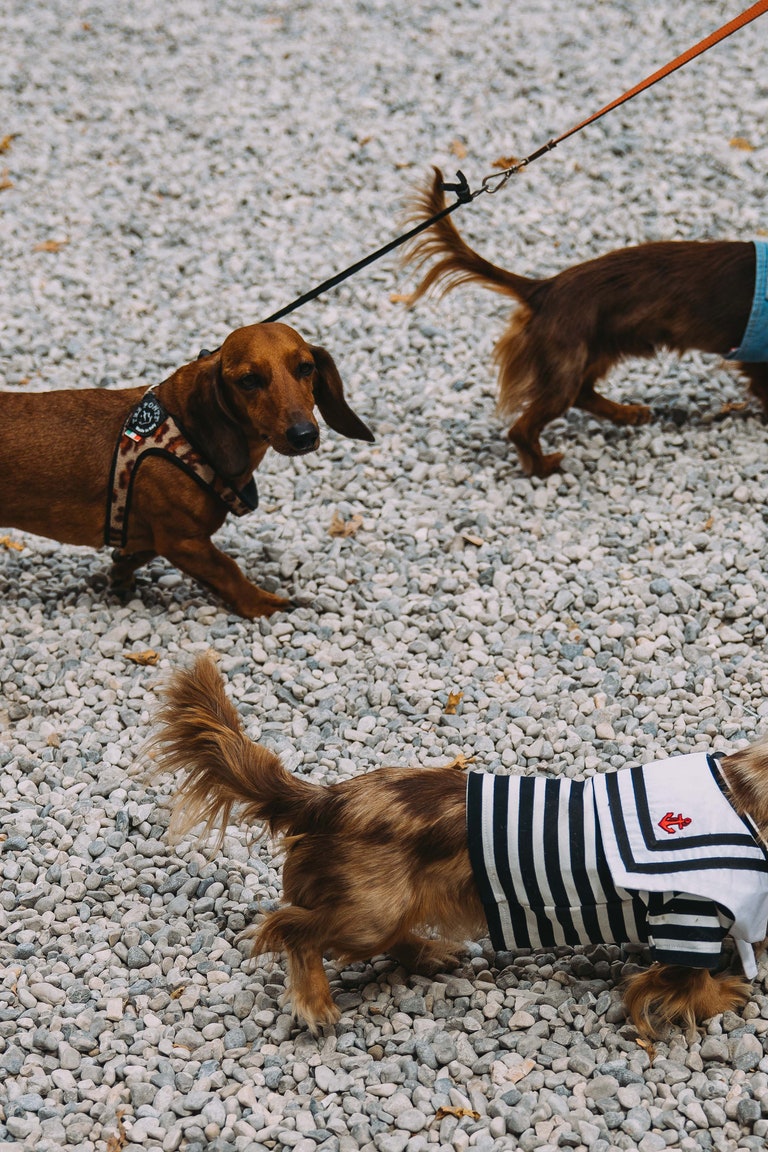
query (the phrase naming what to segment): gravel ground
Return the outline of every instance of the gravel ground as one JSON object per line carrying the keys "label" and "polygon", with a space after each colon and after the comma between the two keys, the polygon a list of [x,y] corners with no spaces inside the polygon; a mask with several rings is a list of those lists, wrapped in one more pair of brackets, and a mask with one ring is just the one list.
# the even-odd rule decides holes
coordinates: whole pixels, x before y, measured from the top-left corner
{"label": "gravel ground", "polygon": [[[327,435],[317,454],[297,461],[271,455],[260,472],[261,510],[223,528],[218,538],[260,584],[299,598],[296,612],[251,624],[234,617],[161,560],[144,571],[127,606],[104,593],[106,555],[11,533],[1,564],[0,682],[2,990],[0,994],[0,1142],[10,1149],[354,1152],[420,1152],[431,1149],[763,1149],[768,1131],[768,996],[764,966],[745,1009],[645,1051],[625,1022],[616,983],[626,964],[617,947],[513,958],[474,942],[461,969],[433,980],[412,976],[386,958],[329,972],[343,1016],[336,1029],[315,1040],[280,1008],[285,975],[278,962],[245,963],[238,932],[280,895],[275,854],[234,826],[214,860],[197,843],[168,844],[167,785],[148,786],[137,758],[164,674],[213,647],[251,734],[283,753],[290,767],[326,783],[385,764],[442,763],[461,752],[489,771],[583,773],[705,747],[734,748],[764,731],[768,707],[764,425],[728,368],[702,355],[628,363],[612,380],[614,394],[651,403],[657,419],[645,429],[616,429],[574,411],[548,429],[545,443],[566,447],[566,471],[543,482],[525,480],[494,416],[490,353],[508,309],[496,296],[473,289],[408,312],[394,297],[413,283],[390,259],[295,316],[296,327],[334,353],[357,411],[377,432],[372,446]],[[2,386],[14,390],[155,382],[239,325],[256,320],[395,233],[400,202],[433,161],[479,181],[497,157],[527,152],[591,112],[737,11],[739,4],[677,0],[559,3],[339,0],[311,4],[192,0],[5,4],[1,205]],[[673,78],[562,146],[501,193],[462,210],[457,222],[483,251],[529,274],[546,274],[615,246],[656,238],[752,238],[765,224],[768,101],[764,19]],[[363,523],[346,537],[328,533],[334,515]],[[151,648],[160,656],[154,668],[127,658]]]}

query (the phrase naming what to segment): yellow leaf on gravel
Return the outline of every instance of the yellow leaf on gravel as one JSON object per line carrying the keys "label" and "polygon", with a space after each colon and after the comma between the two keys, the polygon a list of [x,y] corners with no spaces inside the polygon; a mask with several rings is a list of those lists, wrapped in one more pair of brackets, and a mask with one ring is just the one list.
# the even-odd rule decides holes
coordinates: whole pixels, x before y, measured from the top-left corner
{"label": "yellow leaf on gravel", "polygon": [[123,1121],[124,1109],[120,1107],[116,1112],[117,1127],[119,1131],[110,1135],[107,1141],[106,1152],[121,1152],[128,1142],[128,1135]]}
{"label": "yellow leaf on gravel", "polygon": [[494,161],[492,163],[491,167],[504,170],[514,167],[519,163],[520,158],[515,156],[509,156],[505,157],[500,157]]}
{"label": "yellow leaf on gravel", "polygon": [[456,139],[451,143],[451,151],[458,159],[462,160],[466,158],[467,154],[467,148],[463,141]]}
{"label": "yellow leaf on gravel", "polygon": [[731,401],[723,404],[719,410],[718,415],[721,416],[725,416],[735,412],[745,411],[749,406],[749,401]]}
{"label": "yellow leaf on gravel", "polygon": [[435,1112],[435,1120],[439,1121],[448,1116],[451,1116],[460,1119],[466,1117],[476,1120],[480,1119],[480,1114],[472,1109],[460,1107],[448,1106],[442,1106]]}
{"label": "yellow leaf on gravel", "polygon": [[447,703],[444,711],[446,715],[455,715],[457,708],[463,697],[463,692],[451,692],[449,694]]}
{"label": "yellow leaf on gravel", "polygon": [[349,521],[344,521],[338,512],[335,510],[328,530],[330,535],[336,537],[346,537],[353,536],[363,524],[363,519],[361,515],[357,514],[353,515]]}
{"label": "yellow leaf on gravel", "polygon": [[462,771],[466,769],[469,764],[475,760],[474,756],[467,757],[465,754],[460,752],[456,756],[451,762],[441,767]]}
{"label": "yellow leaf on gravel", "polygon": [[132,652],[128,652],[124,653],[126,659],[140,666],[152,666],[156,665],[159,659],[159,654],[151,649],[145,651],[136,653]]}
{"label": "yellow leaf on gravel", "polygon": [[738,136],[733,138],[729,141],[730,146],[737,149],[745,151],[753,151],[754,147],[746,138]]}
{"label": "yellow leaf on gravel", "polygon": [[59,241],[51,239],[39,243],[32,249],[36,252],[47,252],[56,253],[64,246],[70,242],[67,240]]}
{"label": "yellow leaf on gravel", "polygon": [[10,536],[7,535],[0,538],[0,545],[7,550],[14,550],[19,551],[23,550],[24,545],[17,541],[13,540]]}

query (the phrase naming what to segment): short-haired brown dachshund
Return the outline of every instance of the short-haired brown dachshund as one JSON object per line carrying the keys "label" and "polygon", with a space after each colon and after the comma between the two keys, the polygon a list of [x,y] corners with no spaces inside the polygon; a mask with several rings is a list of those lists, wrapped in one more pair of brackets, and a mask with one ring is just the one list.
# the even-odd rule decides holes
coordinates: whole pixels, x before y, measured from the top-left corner
{"label": "short-haired brown dachshund", "polygon": [[[740,369],[768,416],[768,305],[765,290],[767,261],[765,242],[655,242],[618,250],[567,269],[548,279],[525,278],[489,262],[472,250],[460,236],[450,216],[442,219],[414,241],[405,258],[421,268],[435,260],[410,299],[415,300],[436,286],[444,293],[466,283],[477,283],[520,302],[493,353],[499,372],[498,410],[503,417],[514,420],[507,437],[517,448],[525,474],[545,477],[560,467],[562,453],[543,454],[539,438],[544,426],[573,406],[622,425],[648,423],[651,412],[645,405],[616,403],[596,391],[596,385],[616,363],[628,357],[649,357],[663,347],[680,352],[696,349],[741,361]],[[432,181],[413,201],[410,218],[414,223],[425,220],[446,206],[442,174],[435,168]],[[756,253],[761,275],[756,276]]]}
{"label": "short-haired brown dachshund", "polygon": [[309,344],[292,328],[279,322],[246,326],[231,333],[219,349],[181,367],[158,386],[116,390],[82,389],[20,394],[0,391],[0,524],[75,545],[115,545],[111,582],[117,590],[129,586],[136,568],[159,555],[215,592],[240,615],[253,619],[290,606],[290,602],[250,583],[233,560],[214,546],[210,536],[221,526],[229,510],[241,515],[257,506],[254,474],[269,447],[288,457],[308,453],[319,446],[319,430],[313,411],[315,404],[329,426],[344,436],[372,442],[372,434],[346,403],[341,378],[329,352]]}
{"label": "short-haired brown dachshund", "polygon": [[356,962],[387,952],[409,967],[433,971],[454,964],[453,948],[465,938],[489,934],[496,949],[633,941],[649,943],[654,964],[628,978],[624,999],[633,1022],[648,1037],[673,1020],[688,1025],[742,1004],[750,987],[742,975],[716,972],[724,936],[733,936],[747,977],[757,974],[753,944],[764,941],[768,916],[768,740],[721,759],[702,752],[578,781],[548,777],[518,777],[471,772],[466,779],[456,768],[383,768],[324,788],[289,773],[274,753],[247,738],[210,656],[202,656],[192,670],[177,672],[167,688],[151,753],[161,771],[182,770],[171,823],[171,833],[183,833],[201,822],[209,832],[219,826],[219,846],[228,822],[261,825],[282,836],[284,905],[248,930],[255,954],[273,952],[287,955],[293,1012],[314,1030],[339,1019],[322,963],[325,954]]}

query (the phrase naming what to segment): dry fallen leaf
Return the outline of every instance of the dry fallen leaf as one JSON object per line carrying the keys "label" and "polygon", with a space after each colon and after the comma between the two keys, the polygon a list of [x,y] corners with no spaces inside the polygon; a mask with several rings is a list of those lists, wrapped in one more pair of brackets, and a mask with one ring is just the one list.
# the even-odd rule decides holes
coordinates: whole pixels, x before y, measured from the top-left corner
{"label": "dry fallen leaf", "polygon": [[411,304],[413,301],[413,295],[408,293],[391,292],[389,298],[390,302],[395,303]]}
{"label": "dry fallen leaf", "polygon": [[504,170],[515,167],[519,162],[521,158],[514,156],[508,156],[506,157],[500,157],[492,162],[492,167]]}
{"label": "dry fallen leaf", "polygon": [[731,147],[745,151],[753,151],[754,147],[746,138],[738,136],[733,138],[729,142]]}
{"label": "dry fallen leaf", "polygon": [[10,179],[8,169],[3,169],[2,174],[0,174],[0,190],[6,190],[13,187],[13,183]]}
{"label": "dry fallen leaf", "polygon": [[338,537],[349,537],[354,535],[363,524],[363,519],[361,515],[357,514],[353,515],[349,521],[344,521],[338,512],[335,510],[328,531],[331,536]]}
{"label": "dry fallen leaf", "polygon": [[7,550],[23,551],[24,545],[19,542],[14,540],[6,534],[5,536],[0,537],[0,546],[4,547]]}
{"label": "dry fallen leaf", "polygon": [[713,527],[714,523],[714,516],[711,514],[702,526],[702,531],[708,531]]}
{"label": "dry fallen leaf", "polygon": [[439,1121],[448,1116],[451,1116],[460,1119],[466,1117],[476,1120],[480,1119],[480,1114],[472,1109],[452,1106],[440,1106],[435,1114],[435,1120]]}
{"label": "dry fallen leaf", "polygon": [[456,714],[457,707],[463,697],[463,692],[450,692],[448,698],[444,711],[446,715],[452,715]]}
{"label": "dry fallen leaf", "polygon": [[454,769],[461,771],[465,770],[469,764],[475,760],[474,756],[467,757],[465,754],[460,752],[456,756],[450,763],[442,766],[443,768]]}
{"label": "dry fallen leaf", "polygon": [[173,989],[170,993],[170,999],[175,1000],[180,998],[183,993],[185,989],[185,985],[180,985]]}
{"label": "dry fallen leaf", "polygon": [[56,253],[69,242],[67,239],[60,241],[50,239],[52,240],[43,241],[34,246],[34,252],[47,252]]}
{"label": "dry fallen leaf", "polygon": [[719,410],[718,415],[725,416],[733,412],[738,412],[746,410],[749,406],[749,401],[733,401],[724,403]]}
{"label": "dry fallen leaf", "polygon": [[650,1041],[646,1040],[641,1037],[637,1037],[637,1044],[646,1051],[650,1061],[653,1062],[656,1055],[656,1050],[654,1044]]}
{"label": "dry fallen leaf", "polygon": [[11,133],[12,134],[7,134],[0,139],[0,153],[5,153],[9,150],[14,139],[16,138],[17,134]]}
{"label": "dry fallen leaf", "polygon": [[107,1141],[106,1152],[118,1152],[125,1147],[128,1142],[128,1137],[123,1120],[125,1109],[120,1107],[116,1112],[117,1132],[110,1135]]}
{"label": "dry fallen leaf", "polygon": [[463,141],[456,139],[452,141],[450,148],[454,156],[461,160],[465,159],[467,155],[467,148]]}
{"label": "dry fallen leaf", "polygon": [[152,666],[156,665],[159,659],[159,654],[151,649],[145,651],[136,653],[132,652],[128,652],[124,653],[125,658],[131,662],[141,666]]}

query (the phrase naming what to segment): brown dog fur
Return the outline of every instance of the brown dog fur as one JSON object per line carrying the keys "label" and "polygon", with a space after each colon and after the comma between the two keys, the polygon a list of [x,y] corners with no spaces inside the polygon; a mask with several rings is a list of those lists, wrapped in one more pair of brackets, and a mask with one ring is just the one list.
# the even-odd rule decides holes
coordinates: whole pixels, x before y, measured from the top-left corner
{"label": "brown dog fur", "polygon": [[[328,351],[308,344],[287,324],[255,324],[232,332],[218,350],[180,368],[154,390],[168,411],[180,421],[193,445],[232,488],[243,488],[270,446],[283,455],[300,455],[317,447],[319,432],[313,411],[315,403],[329,426],[346,436],[372,442],[373,436],[346,403],[339,373]],[[147,389],[143,387],[117,390],[81,389],[26,394],[0,393],[0,523],[66,543],[96,547],[103,545],[108,486],[113,455],[125,418]],[[152,456],[143,461],[136,478],[126,547],[116,554],[110,579],[117,590],[129,585],[136,569],[158,555],[212,589],[240,615],[250,618],[269,615],[291,603],[248,582],[234,561],[215,547],[210,538],[226,519],[227,506],[169,460]],[[315,432],[314,442],[297,446],[296,428],[305,430],[304,442]]]}
{"label": "brown dog fur", "polygon": [[[476,283],[515,299],[519,304],[493,353],[499,372],[498,410],[504,418],[516,418],[508,432],[526,474],[544,477],[561,467],[562,453],[543,454],[539,438],[545,425],[574,406],[619,424],[643,424],[652,418],[644,405],[616,403],[596,391],[596,385],[615,364],[628,357],[650,357],[662,347],[681,352],[693,349],[724,355],[739,345],[750,314],[755,276],[754,246],[747,242],[656,242],[614,251],[541,280],[519,276],[485,260],[464,243],[451,218],[447,216],[415,239],[405,258],[421,269],[435,259],[410,299],[414,301],[437,286],[442,294],[465,283]],[[413,201],[409,219],[414,223],[425,220],[446,206],[441,173],[436,168],[431,182]],[[739,366],[768,416],[768,364],[756,363]]]}
{"label": "brown dog fur", "polygon": [[[321,961],[325,954],[357,962],[387,952],[407,966],[433,972],[453,963],[457,943],[486,932],[485,916],[475,885],[466,840],[466,780],[453,766],[425,769],[386,768],[327,787],[312,784],[287,772],[276,755],[247,738],[211,658],[204,656],[190,670],[174,674],[157,717],[159,728],[152,750],[161,771],[185,771],[174,802],[171,832],[179,836],[202,822],[208,832],[219,829],[218,846],[236,808],[239,823],[265,825],[272,835],[281,835],[285,856],[283,887],[286,904],[248,931],[255,955],[273,951],[287,954],[293,1012],[313,1030],[339,1019]],[[691,1023],[739,1006],[748,997],[749,985],[744,978],[656,963],[627,981],[626,1004],[634,1024],[643,1035],[651,1038],[670,1022]],[[737,811],[749,811],[761,830],[768,830],[768,740],[721,761]]]}

